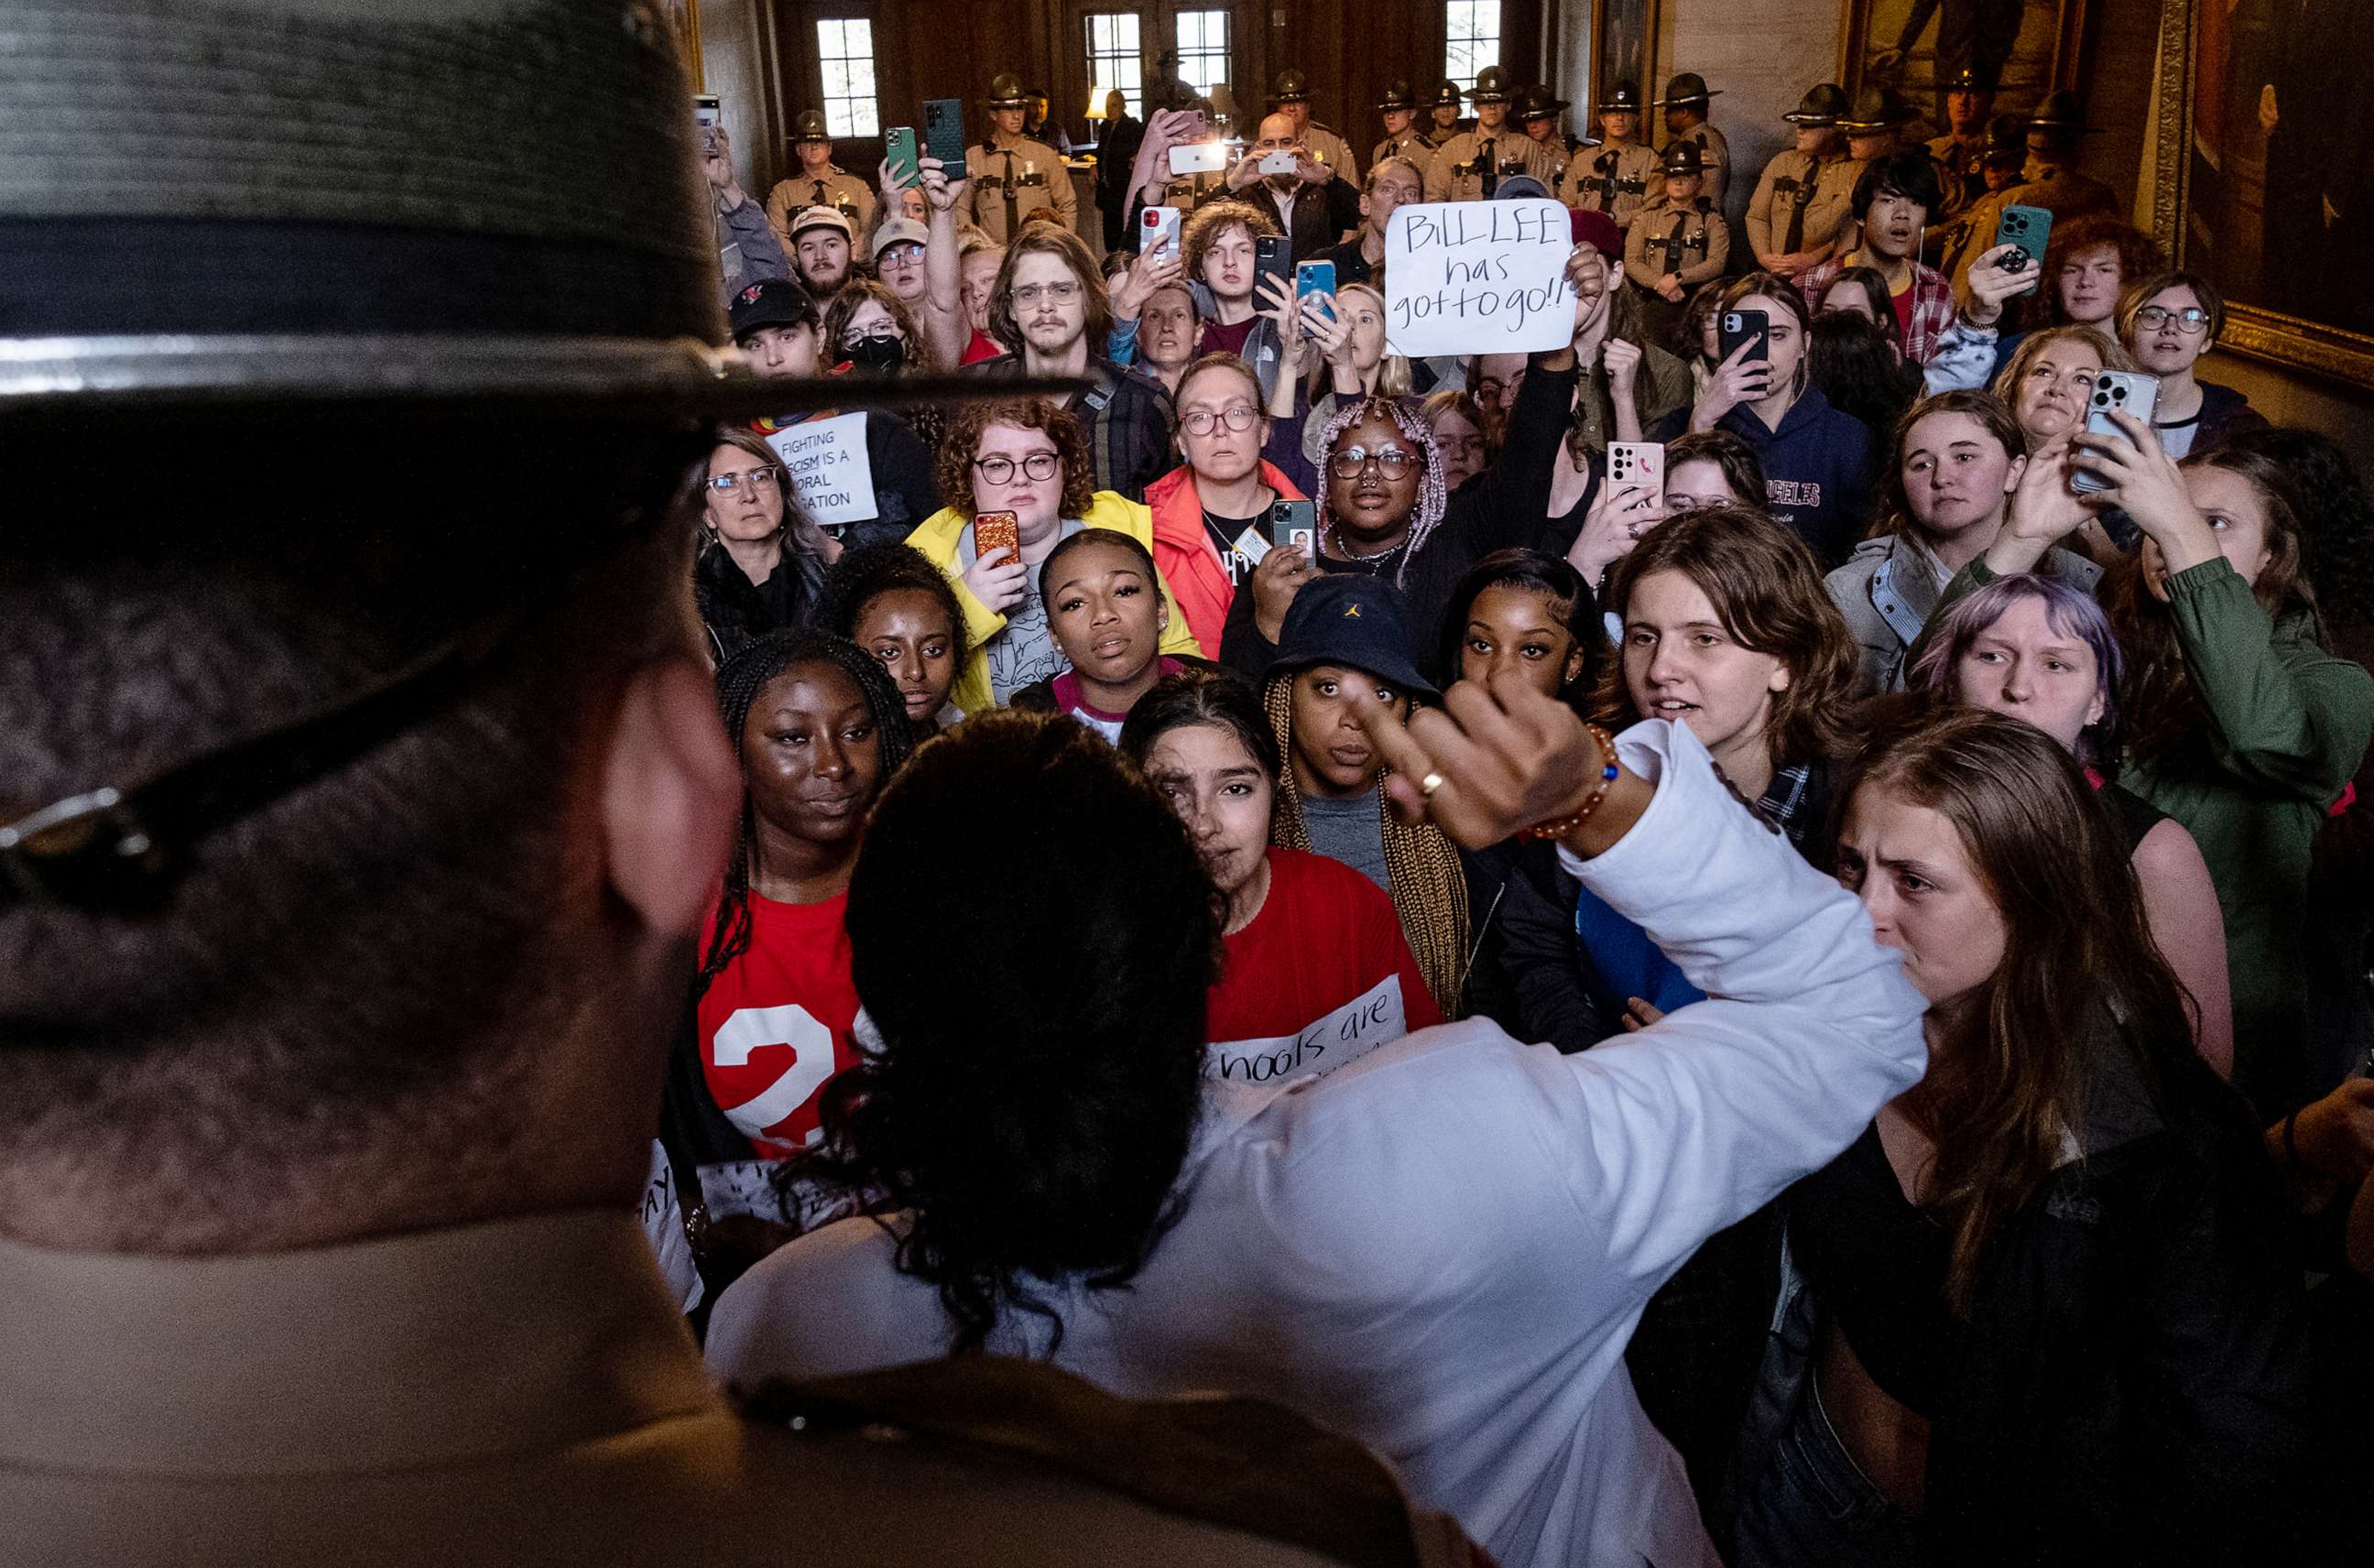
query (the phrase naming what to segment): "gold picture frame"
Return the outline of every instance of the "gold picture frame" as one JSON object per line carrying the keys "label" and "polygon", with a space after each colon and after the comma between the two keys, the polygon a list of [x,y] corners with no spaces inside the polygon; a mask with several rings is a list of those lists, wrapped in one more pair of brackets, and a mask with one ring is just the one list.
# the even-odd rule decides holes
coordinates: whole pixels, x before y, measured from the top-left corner
{"label": "gold picture frame", "polygon": [[[1940,59],[1949,33],[1970,39],[1969,53],[2003,56],[1996,72],[2003,109],[2026,111],[2053,89],[2077,87],[2088,18],[2088,0],[1847,0],[1842,25],[1839,81],[1851,97],[1871,82],[1898,87],[1915,108],[1929,108],[1942,92],[1942,80],[1954,63]],[[1909,29],[1912,35],[1899,60],[1887,64]],[[2000,14],[2016,7],[2016,18]]]}
{"label": "gold picture frame", "polygon": [[[2282,99],[2271,82],[2253,94],[2247,81],[2251,50],[2239,47],[2254,19],[2256,0],[2213,0],[2218,10],[2204,22],[2204,0],[2162,0],[2153,218],[2157,237],[2179,264],[2205,274],[2227,298],[2220,348],[2360,388],[2374,389],[2374,333],[2307,316],[2264,284],[2263,253],[2278,231],[2270,216],[2314,207],[2320,217],[2333,211],[2322,201],[2271,201],[2264,176],[2282,152],[2264,119]],[[2359,223],[2337,224],[2329,216],[2322,227],[2335,256],[2296,259],[2283,289],[2296,277],[2319,280],[2318,295],[2348,301],[2359,274],[2340,265],[2344,255],[2374,261]],[[2367,48],[2359,0],[2319,0],[2334,7],[2329,19],[2344,47]],[[2291,54],[2331,63],[2331,53],[2284,41]],[[2363,160],[2366,149],[2351,141],[2337,148],[2344,160]],[[2205,112],[2202,94],[2215,95]]]}

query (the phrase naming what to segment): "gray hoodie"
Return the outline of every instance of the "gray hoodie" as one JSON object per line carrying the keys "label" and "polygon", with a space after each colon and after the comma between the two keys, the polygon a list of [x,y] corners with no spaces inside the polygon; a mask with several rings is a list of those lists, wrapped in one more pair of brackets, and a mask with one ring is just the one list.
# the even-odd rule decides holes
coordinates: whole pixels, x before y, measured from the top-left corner
{"label": "gray hoodie", "polygon": [[[1905,690],[1910,650],[1948,584],[1933,553],[1915,536],[1906,533],[1862,541],[1847,562],[1826,576],[1825,586],[1845,619],[1861,652],[1861,692],[1864,695]],[[2055,547],[2037,568],[2037,572],[2092,595],[2102,570],[2081,556]]]}

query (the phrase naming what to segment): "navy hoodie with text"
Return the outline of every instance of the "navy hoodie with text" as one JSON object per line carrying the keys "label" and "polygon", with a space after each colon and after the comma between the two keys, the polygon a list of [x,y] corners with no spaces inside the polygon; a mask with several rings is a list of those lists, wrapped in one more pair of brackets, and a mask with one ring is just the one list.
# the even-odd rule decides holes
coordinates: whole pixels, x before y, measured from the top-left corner
{"label": "navy hoodie with text", "polygon": [[[1759,459],[1767,480],[1767,511],[1806,540],[1826,572],[1845,560],[1868,526],[1877,460],[1877,440],[1867,424],[1836,408],[1810,381],[1776,431],[1769,430],[1750,407],[1739,405],[1723,415],[1717,425],[1745,439]],[[1651,433],[1652,440],[1670,442],[1688,430],[1691,410],[1685,407],[1666,416]]]}

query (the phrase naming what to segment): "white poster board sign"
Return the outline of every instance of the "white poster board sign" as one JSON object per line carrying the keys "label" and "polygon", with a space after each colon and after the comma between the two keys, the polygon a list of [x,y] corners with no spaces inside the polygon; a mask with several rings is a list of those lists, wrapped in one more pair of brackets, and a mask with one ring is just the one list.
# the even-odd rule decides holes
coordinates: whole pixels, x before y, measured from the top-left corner
{"label": "white poster board sign", "polygon": [[784,464],[804,509],[819,524],[832,525],[874,519],[878,513],[866,442],[866,414],[862,411],[806,422],[765,436]]}
{"label": "white poster board sign", "polygon": [[1570,341],[1574,324],[1574,296],[1563,273],[1573,246],[1568,211],[1553,199],[1409,204],[1395,208],[1386,233],[1387,337],[1390,353],[1412,357],[1551,351]]}

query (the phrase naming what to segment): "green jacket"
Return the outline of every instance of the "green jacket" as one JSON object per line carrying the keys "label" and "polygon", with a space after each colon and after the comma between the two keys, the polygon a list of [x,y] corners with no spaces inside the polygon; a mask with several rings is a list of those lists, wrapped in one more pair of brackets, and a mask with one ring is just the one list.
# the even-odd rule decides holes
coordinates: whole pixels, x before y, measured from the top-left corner
{"label": "green jacket", "polygon": [[[2328,655],[2305,615],[2274,622],[2240,575],[2222,559],[2199,563],[2169,578],[2169,604],[2178,641],[2208,718],[2206,766],[2199,753],[2148,765],[2130,760],[2119,782],[2184,826],[2198,843],[2216,888],[2226,929],[2234,1017],[2236,1083],[2268,1114],[2306,1098],[2308,986],[2303,955],[2310,851],[2332,807],[2358,769],[2374,732],[2374,679],[2361,666]],[[1973,562],[1950,584],[1940,607],[1994,579],[1982,562]]]}

